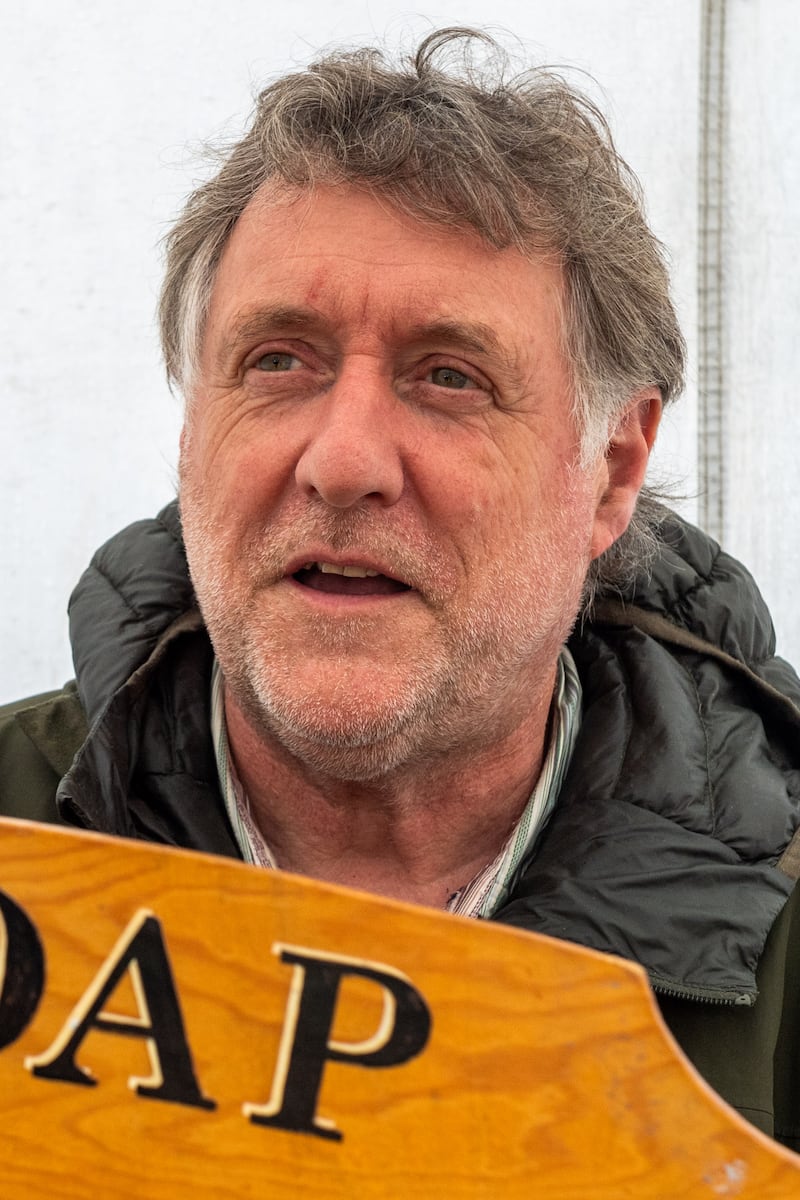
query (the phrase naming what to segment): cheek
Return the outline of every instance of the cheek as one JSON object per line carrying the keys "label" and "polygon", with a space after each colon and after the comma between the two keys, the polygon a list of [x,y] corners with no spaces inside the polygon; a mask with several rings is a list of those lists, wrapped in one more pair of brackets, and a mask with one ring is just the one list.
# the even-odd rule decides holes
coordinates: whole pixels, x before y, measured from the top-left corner
{"label": "cheek", "polygon": [[527,473],[515,472],[514,487],[509,490],[499,511],[497,522],[499,530],[495,549],[497,553],[505,547],[511,560],[524,570],[526,561],[544,583],[544,575],[557,587],[557,581],[584,579],[591,556],[591,542],[594,526],[595,501],[592,481],[563,459],[550,460],[546,465],[540,461]]}
{"label": "cheek", "polygon": [[423,493],[422,502],[434,521],[438,519],[450,529],[481,537],[491,537],[506,513],[520,512],[520,499],[530,488],[530,481],[510,463],[502,448],[484,431],[449,429],[444,437],[428,437],[416,458],[409,458],[409,478],[414,481]]}
{"label": "cheek", "polygon": [[463,478],[470,518],[476,530],[480,532],[490,557],[495,557],[501,547],[524,541],[531,531],[547,529],[562,520],[573,499],[570,475],[562,462],[543,462],[538,456],[514,459],[500,458],[480,465],[482,469],[469,471]]}
{"label": "cheek", "polygon": [[222,519],[257,517],[272,507],[284,489],[293,472],[293,459],[285,437],[278,433],[254,426],[252,422],[242,422],[224,433],[216,430],[203,430],[188,437],[181,456],[181,483],[196,496],[201,491],[204,506]]}

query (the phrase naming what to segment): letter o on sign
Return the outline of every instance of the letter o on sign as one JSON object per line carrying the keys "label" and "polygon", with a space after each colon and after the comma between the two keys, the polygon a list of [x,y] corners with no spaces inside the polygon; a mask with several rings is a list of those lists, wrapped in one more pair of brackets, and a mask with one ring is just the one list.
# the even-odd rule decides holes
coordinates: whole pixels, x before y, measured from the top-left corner
{"label": "letter o on sign", "polygon": [[45,980],[45,963],[43,949],[35,926],[18,904],[4,892],[0,891],[0,912],[3,922],[0,932],[0,976],[2,983],[0,990],[0,1051],[19,1037],[34,1016],[43,992]]}

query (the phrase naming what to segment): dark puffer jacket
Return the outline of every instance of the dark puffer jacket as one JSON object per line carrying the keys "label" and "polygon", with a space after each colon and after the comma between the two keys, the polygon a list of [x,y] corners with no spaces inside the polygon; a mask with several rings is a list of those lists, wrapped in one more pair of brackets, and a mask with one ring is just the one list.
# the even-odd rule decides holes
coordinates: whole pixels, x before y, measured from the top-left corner
{"label": "dark puffer jacket", "polygon": [[[559,802],[534,860],[524,864],[512,897],[495,919],[633,959],[646,967],[672,1031],[712,1085],[757,1126],[800,1150],[800,914],[792,889],[800,863],[800,683],[791,668],[775,657],[771,620],[747,572],[696,530],[673,518],[664,527],[665,548],[653,571],[622,599],[602,602],[569,641],[585,690],[580,736]],[[154,520],[135,524],[100,549],[73,595],[70,608],[77,686],[0,710],[0,812],[238,857],[219,790],[209,728],[211,651],[188,577],[175,504]]]}

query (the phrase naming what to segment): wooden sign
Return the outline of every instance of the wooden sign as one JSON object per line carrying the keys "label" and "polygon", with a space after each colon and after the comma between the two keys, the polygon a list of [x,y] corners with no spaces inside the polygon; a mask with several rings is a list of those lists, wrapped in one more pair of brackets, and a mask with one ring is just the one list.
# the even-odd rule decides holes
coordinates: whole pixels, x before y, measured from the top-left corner
{"label": "wooden sign", "polygon": [[205,856],[3,820],[0,824],[0,1196],[5,1200],[217,1200],[255,1198],[494,1200],[735,1197],[776,1200],[800,1194],[800,1160],[764,1138],[722,1104],[681,1056],[661,1022],[640,968],[563,943]]}

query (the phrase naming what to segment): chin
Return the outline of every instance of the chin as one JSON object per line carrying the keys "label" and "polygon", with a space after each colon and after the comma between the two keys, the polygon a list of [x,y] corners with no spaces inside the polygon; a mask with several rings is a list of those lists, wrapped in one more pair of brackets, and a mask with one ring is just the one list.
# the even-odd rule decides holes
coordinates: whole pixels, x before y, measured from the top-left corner
{"label": "chin", "polygon": [[411,747],[415,739],[399,735],[358,745],[332,739],[328,741],[313,739],[303,732],[283,728],[278,735],[283,749],[312,773],[341,783],[374,784],[403,768],[414,757]]}
{"label": "chin", "polygon": [[313,770],[345,781],[362,782],[377,779],[419,755],[436,722],[435,715],[440,710],[441,694],[430,673],[415,672],[413,679],[397,678],[397,672],[349,671],[333,680],[313,672],[310,678],[295,665],[276,671],[274,661],[254,671],[251,663],[243,679],[225,678],[255,733],[265,736]]}
{"label": "chin", "polygon": [[245,711],[256,729],[313,771],[342,781],[363,782],[376,780],[400,767],[418,752],[422,731],[420,726],[426,724],[418,712],[412,715],[386,703],[376,706],[365,703],[359,707],[351,701],[346,707],[325,701],[318,696],[311,698],[279,698],[272,694],[267,696],[252,693]]}

